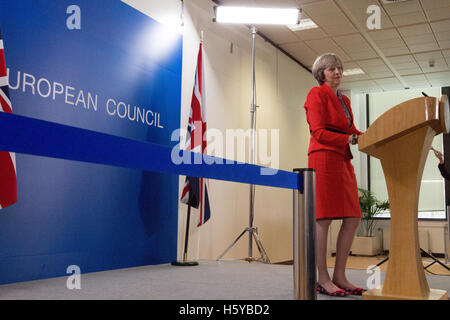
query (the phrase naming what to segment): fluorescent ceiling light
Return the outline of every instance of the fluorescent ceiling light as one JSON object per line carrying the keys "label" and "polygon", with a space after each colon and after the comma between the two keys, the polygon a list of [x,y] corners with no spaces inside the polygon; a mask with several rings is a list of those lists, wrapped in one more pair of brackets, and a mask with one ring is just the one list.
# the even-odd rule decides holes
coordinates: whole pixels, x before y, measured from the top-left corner
{"label": "fluorescent ceiling light", "polygon": [[310,18],[301,19],[301,20],[299,24],[289,25],[288,26],[289,29],[293,31],[298,31],[316,28],[318,28],[318,27]]}
{"label": "fluorescent ceiling light", "polygon": [[299,17],[299,8],[268,8],[246,7],[217,6],[216,9],[216,22],[223,23],[233,23],[256,24],[282,24],[286,25],[298,23]]}
{"label": "fluorescent ceiling light", "polygon": [[364,71],[362,69],[358,68],[353,68],[355,69],[348,69],[343,72],[343,75],[346,76],[350,76],[355,75],[364,74]]}

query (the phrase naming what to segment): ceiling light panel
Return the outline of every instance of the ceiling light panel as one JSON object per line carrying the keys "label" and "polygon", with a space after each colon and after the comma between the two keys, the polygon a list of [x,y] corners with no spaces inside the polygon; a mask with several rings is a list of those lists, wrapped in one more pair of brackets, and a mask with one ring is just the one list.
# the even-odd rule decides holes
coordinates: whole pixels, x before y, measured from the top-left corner
{"label": "ceiling light panel", "polygon": [[304,18],[306,19],[301,19],[299,24],[289,25],[287,25],[288,28],[293,31],[301,31],[305,30],[318,28],[318,26],[309,18]]}
{"label": "ceiling light panel", "polygon": [[359,68],[353,68],[351,69],[345,69],[343,73],[344,76],[349,76],[360,75],[365,74],[363,70]]}

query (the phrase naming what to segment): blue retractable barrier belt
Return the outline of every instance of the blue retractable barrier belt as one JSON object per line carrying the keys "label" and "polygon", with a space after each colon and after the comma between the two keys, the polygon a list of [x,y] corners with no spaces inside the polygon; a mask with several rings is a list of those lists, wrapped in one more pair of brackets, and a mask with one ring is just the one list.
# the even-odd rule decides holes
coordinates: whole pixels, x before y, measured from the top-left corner
{"label": "blue retractable barrier belt", "polygon": [[[262,175],[261,171],[264,167],[232,161],[182,150],[175,150],[169,147],[147,142],[143,142],[98,132],[17,115],[0,112],[0,127],[2,131],[0,138],[0,150],[40,156],[87,162],[167,173],[207,178],[283,188],[303,190],[302,181],[297,173],[280,170],[274,170],[272,175]],[[184,163],[176,164],[172,161],[172,154],[178,152],[178,159],[185,159]],[[200,164],[198,159],[203,159]]]}

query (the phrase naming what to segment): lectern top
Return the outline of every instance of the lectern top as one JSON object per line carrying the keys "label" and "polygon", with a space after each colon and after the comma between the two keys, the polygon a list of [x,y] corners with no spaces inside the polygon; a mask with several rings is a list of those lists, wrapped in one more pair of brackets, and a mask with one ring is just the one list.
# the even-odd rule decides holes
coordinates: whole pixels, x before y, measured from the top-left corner
{"label": "lectern top", "polygon": [[409,100],[395,106],[388,110],[375,120],[371,126],[367,130],[359,139],[359,150],[373,156],[377,157],[377,148],[390,141],[424,126],[431,126],[437,134],[444,133],[448,133],[450,129],[450,108],[447,96],[443,95],[440,100],[434,97],[422,97]]}

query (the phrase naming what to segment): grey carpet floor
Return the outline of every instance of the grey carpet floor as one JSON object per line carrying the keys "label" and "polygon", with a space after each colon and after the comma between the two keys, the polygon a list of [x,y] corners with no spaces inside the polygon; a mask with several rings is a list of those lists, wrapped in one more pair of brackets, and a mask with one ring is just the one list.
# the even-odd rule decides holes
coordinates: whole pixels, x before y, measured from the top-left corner
{"label": "grey carpet floor", "polygon": [[[251,263],[240,261],[209,261],[199,261],[199,266],[191,267],[181,267],[168,264],[138,267],[83,274],[80,279],[81,288],[69,290],[66,284],[69,277],[62,277],[10,284],[0,285],[0,299],[7,300],[125,300],[133,299],[138,300],[285,300],[293,300],[293,279],[292,266],[274,264],[270,265],[255,262]],[[439,289],[450,291],[450,276],[426,275],[430,288]],[[349,269],[346,276],[357,286],[366,287],[367,280],[370,275],[364,270],[357,270]],[[358,300],[362,297],[350,296],[343,298],[334,298],[318,294],[318,300],[350,299]],[[381,280],[384,281],[384,273],[381,271]]]}

